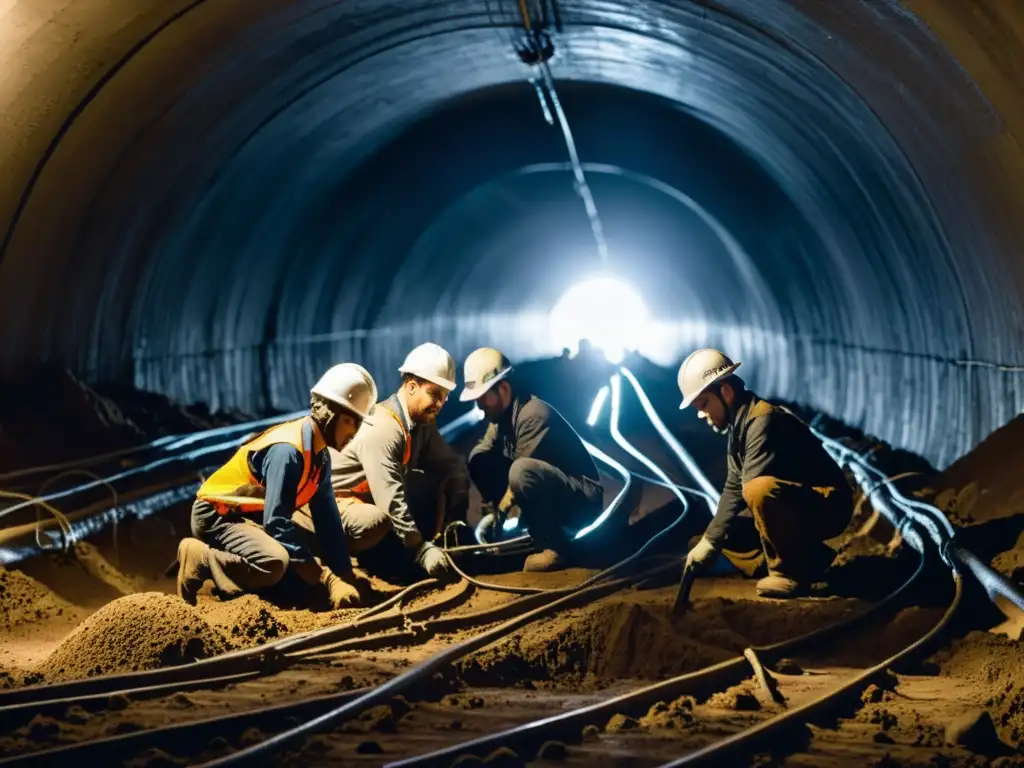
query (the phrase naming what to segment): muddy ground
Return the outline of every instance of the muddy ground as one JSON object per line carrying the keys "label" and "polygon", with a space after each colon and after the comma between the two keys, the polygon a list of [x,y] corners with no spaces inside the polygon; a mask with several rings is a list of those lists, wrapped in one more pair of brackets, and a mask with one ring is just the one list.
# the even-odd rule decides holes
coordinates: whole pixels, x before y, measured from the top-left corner
{"label": "muddy ground", "polygon": [[[788,602],[758,600],[751,581],[735,577],[699,579],[690,611],[681,619],[670,616],[674,584],[628,590],[539,622],[463,659],[434,694],[394,701],[307,743],[282,759],[284,764],[380,765],[404,755],[420,753],[732,658],[748,646],[774,643],[857,613],[908,576],[911,564],[883,522],[865,505],[841,540],[831,596]],[[120,531],[118,547],[108,533],[64,556],[42,556],[0,574],[0,686],[13,687],[180,664],[355,618],[361,611],[313,612],[249,596],[224,604],[204,592],[197,607],[182,605],[162,571],[173,556],[173,540],[156,520]],[[837,718],[805,724],[796,742],[757,757],[755,765],[1024,765],[1024,642],[987,631],[993,617],[969,611],[928,658],[893,673],[855,698]],[[337,654],[272,677],[146,701],[113,700],[96,710],[75,709],[3,726],[0,755],[28,752],[77,741],[378,684],[469,634],[433,637],[425,644]],[[460,765],[571,764],[657,765],[780,711],[752,679],[710,696],[674,698],[635,712],[622,712],[545,745],[540,754],[492,754],[484,761],[467,758]],[[963,530],[967,541],[1007,576],[1019,582],[1024,574],[1024,480],[1007,448],[1024,440],[1024,419],[1018,419],[946,472],[918,485],[916,495],[940,505]],[[889,619],[774,667],[790,707],[804,702],[853,671],[879,661],[928,631],[942,616],[949,589],[918,592]],[[260,740],[267,734],[256,727],[204,743],[138,753],[124,764],[157,766],[195,763]],[[559,574],[498,574],[486,578],[506,584],[552,588],[583,581],[593,570],[577,569]],[[477,592],[455,612],[479,611],[514,599],[505,593]],[[378,600],[400,588],[377,580],[373,585]]]}

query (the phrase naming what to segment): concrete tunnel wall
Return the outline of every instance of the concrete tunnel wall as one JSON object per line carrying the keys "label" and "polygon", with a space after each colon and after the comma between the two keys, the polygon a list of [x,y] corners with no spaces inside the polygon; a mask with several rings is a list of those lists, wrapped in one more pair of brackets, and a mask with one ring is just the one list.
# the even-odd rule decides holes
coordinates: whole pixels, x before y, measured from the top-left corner
{"label": "concrete tunnel wall", "polygon": [[[288,0],[137,2],[128,0],[9,0],[0,6],[0,311],[0,375],[8,379],[33,362],[59,361],[92,380],[115,378],[182,398],[250,409],[302,407],[308,385],[326,364],[350,357],[366,362],[386,387],[408,346],[433,337],[460,357],[479,343],[495,343],[515,357],[548,354],[537,314],[561,283],[594,263],[552,257],[553,241],[525,248],[514,228],[546,195],[523,183],[541,175],[571,192],[569,175],[523,169],[566,161],[562,139],[543,121],[524,66],[512,51],[518,20],[516,3]],[[700,2],[574,0],[550,5],[561,25],[552,66],[599,200],[675,200],[675,219],[695,222],[687,251],[631,268],[638,282],[652,285],[659,315],[677,322],[666,354],[676,362],[694,345],[720,344],[745,362],[749,382],[762,392],[806,403],[945,466],[1023,409],[1024,159],[1018,142],[1024,130],[1024,11],[1003,2],[747,0]]]}

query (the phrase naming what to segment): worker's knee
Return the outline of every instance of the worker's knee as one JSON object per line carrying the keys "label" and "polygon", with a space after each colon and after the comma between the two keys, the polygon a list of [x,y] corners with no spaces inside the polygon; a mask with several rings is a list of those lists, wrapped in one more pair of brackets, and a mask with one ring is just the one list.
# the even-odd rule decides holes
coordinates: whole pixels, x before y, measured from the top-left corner
{"label": "worker's knee", "polygon": [[537,491],[543,484],[545,476],[550,465],[538,460],[530,458],[520,458],[513,461],[509,473],[508,485],[517,501],[521,501]]}
{"label": "worker's knee", "polygon": [[787,483],[773,476],[758,476],[744,483],[742,487],[742,494],[747,506],[756,517],[762,516],[766,507],[770,507],[773,501],[777,501]]}
{"label": "worker's knee", "polygon": [[275,541],[266,543],[258,554],[247,560],[252,572],[247,577],[249,587],[255,589],[267,588],[276,584],[283,578],[288,568],[290,560],[288,551],[281,545]]}

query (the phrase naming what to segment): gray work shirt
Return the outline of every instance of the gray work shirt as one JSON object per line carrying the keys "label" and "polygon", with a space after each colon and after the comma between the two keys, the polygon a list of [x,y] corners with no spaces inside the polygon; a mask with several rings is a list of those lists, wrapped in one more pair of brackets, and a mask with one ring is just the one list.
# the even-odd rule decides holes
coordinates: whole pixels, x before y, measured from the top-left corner
{"label": "gray work shirt", "polygon": [[515,398],[498,423],[490,425],[481,440],[470,453],[470,461],[476,454],[499,451],[510,461],[520,458],[532,458],[549,463],[570,477],[579,478],[589,478],[600,484],[600,477],[596,464],[578,434],[557,410],[533,394],[522,394]]}
{"label": "gray work shirt", "polygon": [[[354,495],[384,511],[390,517],[394,530],[406,547],[415,548],[422,544],[423,538],[407,505],[405,493],[405,477],[408,469],[420,469],[446,477],[466,474],[458,455],[443,439],[435,424],[413,424],[395,394],[376,406],[372,425],[364,422],[355,436],[341,452],[331,449],[332,487],[342,495]],[[409,442],[409,462],[404,463],[407,435]],[[463,482],[468,486],[468,475]]]}
{"label": "gray work shirt", "polygon": [[805,424],[789,411],[759,398],[754,393],[747,393],[747,397],[736,409],[729,427],[727,467],[728,473],[715,516],[704,534],[714,545],[721,545],[730,524],[747,506],[743,496],[743,485],[756,477],[768,476],[816,487],[849,488],[844,473]]}

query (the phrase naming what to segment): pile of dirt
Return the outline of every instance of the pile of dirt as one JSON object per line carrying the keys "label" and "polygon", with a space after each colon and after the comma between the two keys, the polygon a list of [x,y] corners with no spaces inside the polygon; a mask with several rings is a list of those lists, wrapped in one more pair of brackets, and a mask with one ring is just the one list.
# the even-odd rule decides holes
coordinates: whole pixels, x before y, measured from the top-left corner
{"label": "pile of dirt", "polygon": [[223,633],[236,647],[246,647],[265,644],[269,641],[275,640],[289,633],[289,626],[279,618],[280,612],[271,604],[250,593],[228,602],[210,604],[203,612],[203,618]]}
{"label": "pile of dirt", "polygon": [[79,612],[75,606],[59,597],[41,583],[18,570],[10,570],[0,567],[0,630],[7,632],[17,626],[50,620],[57,617],[75,618]]}
{"label": "pile of dirt", "polygon": [[175,597],[157,593],[142,593],[118,599],[96,612],[74,630],[37,670],[50,682],[177,665],[208,657],[226,651],[228,646],[222,635],[215,629],[194,609]]}
{"label": "pile of dirt", "polygon": [[973,525],[993,520],[1011,517],[1024,513],[1024,476],[1019,470],[1020,445],[1024,438],[1024,414],[1019,416],[991,434],[972,451],[952,464],[932,483],[933,503],[945,511],[952,521],[960,525]]}
{"label": "pile of dirt", "polygon": [[512,684],[522,680],[577,682],[591,675],[601,679],[660,679],[681,674],[737,656],[749,645],[776,642],[845,617],[862,608],[853,600],[833,600],[815,603],[799,602],[767,606],[763,603],[717,598],[697,601],[683,619],[674,621],[670,615],[671,593],[665,590],[646,594],[619,595],[596,604],[553,617],[463,660],[458,667],[465,681],[475,684]]}
{"label": "pile of dirt", "polygon": [[660,701],[651,706],[647,714],[638,721],[640,726],[647,729],[661,729],[694,730],[701,728],[701,724],[693,713],[695,702],[692,696],[683,696],[670,702]]}
{"label": "pile of dirt", "polygon": [[983,702],[985,710],[990,714],[1000,736],[1005,743],[1016,744],[1024,743],[1024,642],[1011,640],[1001,635],[978,631],[974,631],[933,655],[929,661],[938,666],[943,675],[968,681],[981,695],[988,696]]}
{"label": "pile of dirt", "polygon": [[998,554],[992,559],[991,564],[993,568],[1008,578],[1019,583],[1024,583],[1024,532],[1022,532],[1015,542],[1013,547]]}

